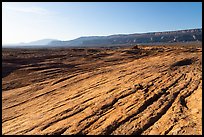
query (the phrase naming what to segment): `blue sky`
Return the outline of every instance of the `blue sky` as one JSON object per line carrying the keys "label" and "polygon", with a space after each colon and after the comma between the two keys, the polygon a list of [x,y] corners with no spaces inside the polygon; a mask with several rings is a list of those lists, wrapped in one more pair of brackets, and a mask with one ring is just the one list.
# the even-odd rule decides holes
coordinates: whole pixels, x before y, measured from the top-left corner
{"label": "blue sky", "polygon": [[124,34],[137,33],[161,31],[174,30],[197,28],[202,28],[202,2],[74,2],[17,2],[19,3],[11,2],[2,2],[2,40],[3,44],[13,43],[28,42],[47,38],[63,40],[69,40],[83,36],[100,36],[116,34]]}

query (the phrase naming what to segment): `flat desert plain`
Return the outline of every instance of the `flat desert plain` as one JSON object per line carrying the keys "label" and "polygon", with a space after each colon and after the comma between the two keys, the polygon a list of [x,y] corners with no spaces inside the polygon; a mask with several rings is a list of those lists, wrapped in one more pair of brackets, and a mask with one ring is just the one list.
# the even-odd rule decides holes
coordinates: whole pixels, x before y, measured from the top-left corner
{"label": "flat desert plain", "polygon": [[182,134],[191,135],[202,134],[202,47],[198,45],[187,45],[183,44],[171,45],[167,45],[138,46],[107,48],[67,48],[35,49],[16,49],[2,48],[2,134],[9,135],[20,134],[27,135],[33,135],[37,134],[44,135],[56,135],[60,134],[67,135],[108,135],[106,134],[115,135],[178,135]]}

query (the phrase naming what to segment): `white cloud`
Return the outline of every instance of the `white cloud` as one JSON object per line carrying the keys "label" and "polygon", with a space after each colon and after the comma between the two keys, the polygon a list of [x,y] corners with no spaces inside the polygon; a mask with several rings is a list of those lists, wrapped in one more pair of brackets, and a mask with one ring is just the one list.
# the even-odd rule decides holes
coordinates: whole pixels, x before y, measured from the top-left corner
{"label": "white cloud", "polygon": [[37,14],[46,15],[50,13],[47,9],[39,7],[33,7],[35,6],[30,7],[26,6],[28,7],[22,7],[12,6],[9,6],[5,7],[6,9],[14,11],[28,13],[32,13]]}

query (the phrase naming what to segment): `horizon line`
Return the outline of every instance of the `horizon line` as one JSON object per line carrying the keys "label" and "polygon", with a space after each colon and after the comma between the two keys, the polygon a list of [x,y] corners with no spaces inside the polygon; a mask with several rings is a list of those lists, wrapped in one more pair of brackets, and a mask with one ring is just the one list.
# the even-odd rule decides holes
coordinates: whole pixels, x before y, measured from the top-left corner
{"label": "horizon line", "polygon": [[73,39],[63,40],[56,38],[48,38],[33,40],[29,42],[25,42],[11,43],[2,43],[2,45],[8,45],[23,44],[21,43],[25,44],[37,41],[49,39],[52,40],[63,41],[67,41],[74,40],[78,38],[85,37],[101,37],[105,36],[103,37],[118,35],[124,35],[139,34],[145,34],[152,33],[156,33],[163,32],[161,33],[166,32],[171,32],[178,31],[187,30],[202,29],[202,27],[197,27],[199,28],[195,28],[179,29],[172,30],[156,31],[152,31],[142,32],[126,33],[117,33],[113,34],[101,35],[88,35],[82,36],[84,35],[75,38]]}

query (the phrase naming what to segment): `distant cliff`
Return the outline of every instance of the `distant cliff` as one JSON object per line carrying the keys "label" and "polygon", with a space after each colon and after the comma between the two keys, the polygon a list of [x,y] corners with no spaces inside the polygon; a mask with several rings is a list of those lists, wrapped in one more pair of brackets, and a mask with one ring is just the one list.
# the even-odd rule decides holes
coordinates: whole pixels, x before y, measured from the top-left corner
{"label": "distant cliff", "polygon": [[99,36],[81,37],[73,40],[67,41],[53,41],[48,44],[48,45],[53,46],[93,46],[108,45],[127,44],[132,44],[151,43],[165,43],[182,42],[201,41],[202,41],[202,30],[201,28],[199,29],[192,29],[175,31],[157,32],[147,33],[133,34],[123,35],[124,34],[117,35],[103,36]]}

